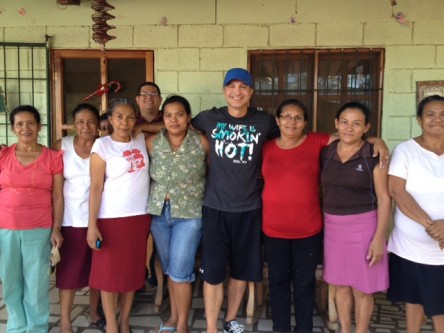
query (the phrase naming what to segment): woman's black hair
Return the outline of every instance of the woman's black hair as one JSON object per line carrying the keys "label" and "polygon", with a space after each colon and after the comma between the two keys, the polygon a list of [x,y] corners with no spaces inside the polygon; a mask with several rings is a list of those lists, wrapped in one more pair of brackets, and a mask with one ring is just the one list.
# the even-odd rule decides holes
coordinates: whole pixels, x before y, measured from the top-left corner
{"label": "woman's black hair", "polygon": [[95,106],[88,103],[82,103],[80,104],[79,104],[73,109],[72,114],[73,118],[75,118],[76,114],[84,110],[91,111],[89,112],[93,113],[97,120],[98,123],[99,121],[99,117],[100,117],[98,109]]}
{"label": "woman's black hair", "polygon": [[288,99],[284,101],[278,106],[278,107],[276,111],[276,117],[280,117],[284,108],[290,105],[296,106],[302,109],[303,113],[304,121],[308,121],[308,111],[306,106],[304,103],[297,99]]}
{"label": "woman's black hair", "polygon": [[423,111],[426,105],[432,102],[444,102],[444,97],[437,95],[432,95],[422,99],[418,105],[417,112],[417,117],[420,118],[422,117],[423,113]]}
{"label": "woman's black hair", "polygon": [[112,116],[113,113],[117,105],[126,105],[130,106],[133,110],[135,115],[137,115],[137,110],[133,101],[129,99],[124,97],[119,97],[121,98],[115,98],[110,100],[109,103],[109,108],[108,115],[111,116]]}
{"label": "woman's black hair", "polygon": [[167,97],[163,104],[161,108],[161,111],[164,112],[165,108],[166,105],[174,103],[178,103],[182,105],[184,108],[187,115],[191,115],[191,107],[189,101],[185,98],[179,95],[171,95]]}
{"label": "woman's black hair", "polygon": [[39,112],[34,106],[28,105],[21,105],[16,107],[11,111],[9,115],[10,125],[13,126],[15,122],[15,116],[20,113],[23,112],[27,112],[32,113],[34,117],[36,122],[40,125],[41,123],[41,117]]}
{"label": "woman's black hair", "polygon": [[370,115],[370,111],[368,107],[364,104],[360,102],[354,101],[350,101],[341,106],[339,110],[337,112],[335,117],[338,121],[339,119],[341,114],[347,109],[357,109],[363,113],[365,118],[365,124],[368,124],[369,122]]}

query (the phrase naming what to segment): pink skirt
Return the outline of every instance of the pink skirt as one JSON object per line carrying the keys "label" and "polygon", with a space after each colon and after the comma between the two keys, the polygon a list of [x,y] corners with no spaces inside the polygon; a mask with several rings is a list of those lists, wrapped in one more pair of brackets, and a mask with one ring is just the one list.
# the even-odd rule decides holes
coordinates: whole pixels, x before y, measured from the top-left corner
{"label": "pink skirt", "polygon": [[369,265],[370,261],[366,259],[369,246],[377,226],[377,210],[366,212],[366,213],[342,216],[338,215],[324,214],[324,261],[323,274],[324,280],[330,284],[350,286],[358,290],[368,294],[387,290],[389,284],[387,252],[385,248],[385,253],[381,261],[371,267]]}
{"label": "pink skirt", "polygon": [[56,287],[60,289],[74,290],[83,288],[88,286],[89,276],[90,275],[92,250],[88,246],[86,238],[87,234],[87,228],[62,227],[61,232],[63,236],[64,240],[61,248],[59,249],[61,260],[57,265],[56,272]]}
{"label": "pink skirt", "polygon": [[91,272],[89,283],[89,287],[109,292],[115,292],[120,293],[134,291],[144,287],[146,275],[146,256],[147,240],[149,232],[151,219],[151,215],[141,215],[128,217],[103,219],[97,219],[98,227],[103,237],[102,248],[98,251],[93,251]]}

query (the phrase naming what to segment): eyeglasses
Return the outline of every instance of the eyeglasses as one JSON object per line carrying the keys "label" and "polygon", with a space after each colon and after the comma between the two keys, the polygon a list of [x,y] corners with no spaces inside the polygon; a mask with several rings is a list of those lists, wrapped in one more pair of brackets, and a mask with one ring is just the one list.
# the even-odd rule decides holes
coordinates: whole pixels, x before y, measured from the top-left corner
{"label": "eyeglasses", "polygon": [[286,114],[284,115],[278,116],[288,122],[292,121],[299,122],[303,122],[304,120],[304,118],[298,115],[294,116],[291,116],[290,114]]}
{"label": "eyeglasses", "polygon": [[141,92],[137,95],[141,96],[146,97],[157,97],[160,95],[156,92]]}

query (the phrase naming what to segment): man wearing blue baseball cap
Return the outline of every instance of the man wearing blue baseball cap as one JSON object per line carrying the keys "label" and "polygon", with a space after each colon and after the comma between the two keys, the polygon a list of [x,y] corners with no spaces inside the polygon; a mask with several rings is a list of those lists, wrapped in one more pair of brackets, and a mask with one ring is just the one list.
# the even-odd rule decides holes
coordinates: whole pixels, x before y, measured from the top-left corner
{"label": "man wearing blue baseball cap", "polygon": [[210,142],[210,160],[205,192],[203,212],[203,232],[204,244],[201,269],[204,281],[204,296],[208,333],[217,333],[217,324],[218,316],[223,300],[223,283],[225,279],[227,263],[229,267],[228,300],[226,316],[223,327],[225,333],[242,333],[245,328],[236,321],[237,315],[248,281],[258,282],[262,280],[261,227],[262,216],[261,193],[263,183],[260,176],[262,156],[262,147],[265,141],[279,135],[279,131],[273,116],[249,106],[254,87],[252,77],[247,70],[240,68],[231,68],[225,75],[223,90],[227,106],[200,112],[192,121],[192,126],[197,130],[207,135]]}

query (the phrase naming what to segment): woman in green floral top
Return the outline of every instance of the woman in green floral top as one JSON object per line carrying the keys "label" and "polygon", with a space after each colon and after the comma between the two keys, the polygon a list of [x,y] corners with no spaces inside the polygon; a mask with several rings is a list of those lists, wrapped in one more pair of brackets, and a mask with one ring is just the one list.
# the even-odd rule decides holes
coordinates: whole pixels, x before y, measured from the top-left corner
{"label": "woman in green floral top", "polygon": [[171,316],[165,323],[160,326],[157,332],[173,332],[184,333],[189,332],[188,323],[188,317],[192,296],[191,282],[195,280],[194,267],[196,252],[202,236],[202,204],[205,184],[206,166],[206,157],[209,151],[209,145],[206,137],[189,130],[188,125],[191,119],[191,110],[189,102],[183,97],[174,95],[167,98],[162,107],[165,129],[155,136],[150,136],[146,139],[148,150],[151,160],[150,172],[151,180],[149,200],[149,212],[152,216],[151,231],[155,241],[159,257],[164,271],[168,276],[168,288],[170,296]]}

